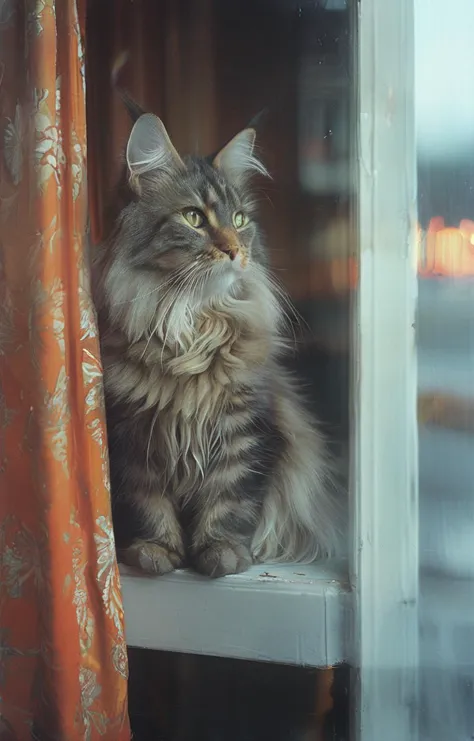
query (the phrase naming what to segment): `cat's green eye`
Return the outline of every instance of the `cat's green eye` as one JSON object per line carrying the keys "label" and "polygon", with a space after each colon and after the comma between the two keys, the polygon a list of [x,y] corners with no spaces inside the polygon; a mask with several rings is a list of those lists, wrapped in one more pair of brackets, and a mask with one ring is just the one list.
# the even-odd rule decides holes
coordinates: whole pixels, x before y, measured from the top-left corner
{"label": "cat's green eye", "polygon": [[238,211],[234,213],[233,218],[234,227],[237,229],[241,229],[247,225],[249,221],[248,217],[245,213],[241,211]]}
{"label": "cat's green eye", "polygon": [[196,209],[188,209],[183,212],[184,217],[191,227],[196,229],[201,228],[204,224],[206,220],[204,214],[200,210]]}

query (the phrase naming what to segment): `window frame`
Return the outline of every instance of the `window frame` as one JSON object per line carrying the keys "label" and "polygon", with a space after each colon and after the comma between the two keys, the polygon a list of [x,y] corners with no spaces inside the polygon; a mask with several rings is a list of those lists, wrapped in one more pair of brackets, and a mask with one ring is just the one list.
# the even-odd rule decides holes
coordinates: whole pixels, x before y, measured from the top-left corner
{"label": "window frame", "polygon": [[414,88],[414,0],[359,0],[354,11],[354,67],[357,71],[355,106],[357,122],[355,134],[356,198],[354,211],[359,250],[359,285],[353,308],[352,379],[353,408],[350,519],[352,537],[350,576],[354,599],[352,653],[352,738],[362,741],[415,741],[418,737],[418,480],[416,320],[417,282],[417,212]]}

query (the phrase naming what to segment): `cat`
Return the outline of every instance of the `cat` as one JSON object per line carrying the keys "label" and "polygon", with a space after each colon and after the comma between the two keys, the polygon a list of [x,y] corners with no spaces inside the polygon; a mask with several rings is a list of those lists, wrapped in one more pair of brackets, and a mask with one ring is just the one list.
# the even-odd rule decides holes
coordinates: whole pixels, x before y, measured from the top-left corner
{"label": "cat", "polygon": [[160,118],[136,108],[131,111],[135,120],[126,148],[127,195],[110,236],[96,251],[93,270],[104,376],[114,529],[119,560],[146,573],[161,575],[188,565],[209,578],[239,573],[260,562],[309,562],[336,552],[340,541],[339,514],[333,482],[333,467],[324,436],[307,411],[296,382],[282,363],[288,346],[280,290],[271,275],[252,193],[252,178],[269,174],[255,152],[256,129],[247,126],[212,157],[179,156]]}

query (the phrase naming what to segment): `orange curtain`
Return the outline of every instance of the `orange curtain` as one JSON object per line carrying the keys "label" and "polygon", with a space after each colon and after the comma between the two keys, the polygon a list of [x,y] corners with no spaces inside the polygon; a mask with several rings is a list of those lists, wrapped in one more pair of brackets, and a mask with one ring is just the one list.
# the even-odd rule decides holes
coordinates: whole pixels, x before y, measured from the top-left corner
{"label": "orange curtain", "polygon": [[127,663],[121,596],[111,521],[101,373],[95,318],[91,302],[85,249],[86,193],[86,138],[83,52],[84,8],[73,0],[6,0],[0,4],[0,470],[0,739],[22,741],[34,738],[43,741],[124,741],[130,738],[127,710]]}

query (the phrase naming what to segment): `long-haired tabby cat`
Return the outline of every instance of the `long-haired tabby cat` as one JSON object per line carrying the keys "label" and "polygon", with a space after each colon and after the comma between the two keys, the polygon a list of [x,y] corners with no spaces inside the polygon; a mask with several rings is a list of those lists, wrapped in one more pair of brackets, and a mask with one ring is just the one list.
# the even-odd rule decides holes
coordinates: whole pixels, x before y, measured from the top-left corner
{"label": "long-haired tabby cat", "polygon": [[106,243],[99,249],[95,267],[95,293],[99,317],[106,400],[114,526],[120,560],[151,574],[163,574],[187,564],[212,578],[243,571],[256,561],[309,561],[334,551],[338,537],[337,508],[332,495],[331,464],[323,437],[305,409],[295,383],[281,363],[285,349],[284,324],[278,293],[268,268],[251,190],[252,177],[267,172],[254,153],[255,129],[241,131],[213,158],[181,157],[174,148],[160,118],[134,110],[136,119],[127,144],[128,198]]}

